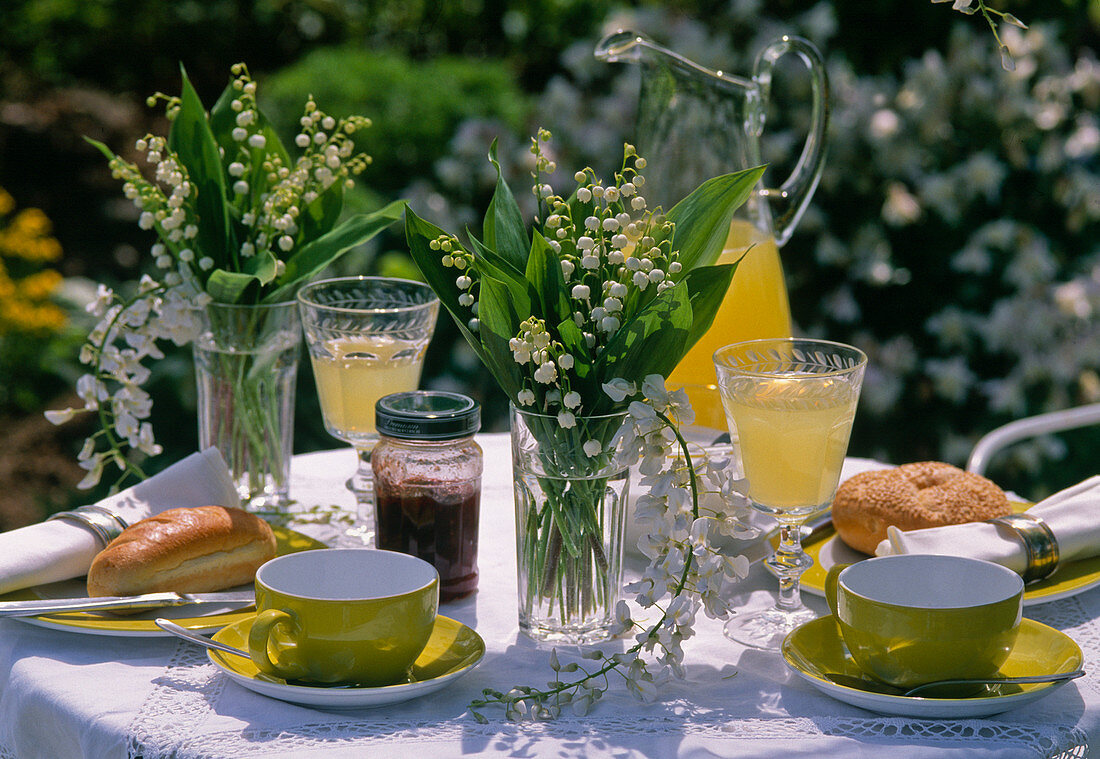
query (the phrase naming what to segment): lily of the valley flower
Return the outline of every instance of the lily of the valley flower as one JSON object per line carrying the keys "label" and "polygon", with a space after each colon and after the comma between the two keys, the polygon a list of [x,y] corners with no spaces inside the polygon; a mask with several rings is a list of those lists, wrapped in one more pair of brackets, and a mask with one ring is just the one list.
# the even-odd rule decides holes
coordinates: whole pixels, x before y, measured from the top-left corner
{"label": "lily of the valley flower", "polygon": [[[266,279],[255,276],[264,297],[294,284],[280,280],[287,272],[286,260],[333,226],[321,217],[338,215],[340,203],[314,205],[329,190],[342,190],[370,163],[369,155],[356,153],[352,136],[371,122],[358,115],[338,120],[320,111],[312,98],[307,101],[294,142],[303,152],[293,160],[275,138],[255,102],[257,87],[244,64],[234,64],[227,94],[211,112],[205,112],[185,77],[185,96],[171,97],[158,92],[148,100],[150,107],[164,101],[169,120],[191,118],[190,128],[200,123],[219,160],[210,161],[201,140],[193,135],[177,146],[170,137],[147,134],[134,144],[150,167],[148,173],[92,141],[108,158],[113,177],[122,181],[123,195],[137,207],[139,227],[157,234],[149,252],[157,274],[143,276],[134,293],[119,294],[101,284],[87,310],[98,319],[79,355],[90,371],[76,382],[84,408],[47,411],[48,420],[60,425],[82,410],[98,413],[100,425],[77,459],[88,472],[79,487],[94,487],[110,464],[123,470],[116,487],[129,477],[144,478],[144,473],[125,451],[126,447],[151,456],[160,451],[148,421],[153,403],[140,387],[150,374],[143,362],[163,358],[156,342],[167,339],[182,347],[196,336],[197,312],[213,300],[214,283],[264,270]],[[208,195],[225,183],[224,212],[231,230],[218,223]],[[228,141],[210,125],[225,114],[233,117]],[[233,303],[247,289],[221,285],[219,300]],[[198,152],[205,158],[188,162],[188,154]],[[230,113],[214,113],[228,101]],[[188,91],[194,97],[189,106],[184,103]],[[256,259],[270,263],[253,267]],[[347,248],[330,253],[333,259]]]}

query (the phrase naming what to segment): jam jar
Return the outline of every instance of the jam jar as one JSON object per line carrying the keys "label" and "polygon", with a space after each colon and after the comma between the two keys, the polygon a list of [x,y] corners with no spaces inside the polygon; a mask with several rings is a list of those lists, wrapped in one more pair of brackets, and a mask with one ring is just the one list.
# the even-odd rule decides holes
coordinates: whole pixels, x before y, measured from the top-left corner
{"label": "jam jar", "polygon": [[480,427],[480,405],[463,394],[438,391],[412,391],[386,395],[376,403],[376,427],[380,438],[372,453],[377,548],[415,555],[435,565],[440,577],[440,600],[444,602],[465,596],[476,590],[478,579],[477,554],[483,451],[473,437]]}

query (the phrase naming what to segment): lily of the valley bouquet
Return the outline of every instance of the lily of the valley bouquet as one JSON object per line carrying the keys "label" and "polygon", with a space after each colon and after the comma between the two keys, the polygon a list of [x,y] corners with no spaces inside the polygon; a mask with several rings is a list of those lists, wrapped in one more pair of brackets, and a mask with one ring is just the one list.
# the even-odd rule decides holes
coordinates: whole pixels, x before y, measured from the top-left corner
{"label": "lily of the valley bouquet", "polygon": [[[231,82],[208,112],[184,72],[180,96],[153,95],[150,106],[164,100],[171,127],[167,138],[150,134],[135,143],[147,162],[147,173],[98,142],[88,140],[107,156],[114,177],[122,181],[124,194],[140,210],[138,225],[157,237],[150,250],[150,265],[133,292],[118,293],[102,285],[88,310],[99,319],[79,357],[90,369],[76,385],[85,410],[98,414],[100,425],[78,456],[87,473],[81,487],[96,485],[108,465],[115,465],[123,472],[115,484],[144,475],[132,449],[148,455],[160,452],[149,421],[152,401],[141,386],[150,373],[143,361],[163,357],[156,342],[167,339],[184,346],[206,330],[212,342],[220,342],[219,332],[263,332],[265,307],[281,305],[292,318],[279,335],[297,346],[298,326],[293,300],[298,285],[399,218],[404,204],[396,202],[374,213],[357,215],[339,223],[345,190],[371,160],[353,144],[357,133],[371,123],[361,116],[337,119],[322,112],[310,96],[305,105],[291,154],[256,104],[257,87],[244,64],[233,66]],[[258,477],[288,455],[284,439],[264,429],[285,399],[271,397],[272,364],[239,358],[226,367],[225,395],[214,415],[224,420],[227,445],[222,451],[235,475],[242,466]],[[61,423],[79,410],[49,411],[50,420]]]}
{"label": "lily of the valley bouquet", "polygon": [[[555,193],[548,180],[556,168],[543,149],[550,135],[542,129],[532,141],[538,213],[530,232],[490,150],[499,178],[479,238],[470,233],[465,241],[406,211],[406,234],[414,260],[511,402],[516,481],[520,624],[527,633],[542,640],[583,643],[636,631],[636,644],[625,653],[592,655],[602,663],[586,669],[552,660],[555,670],[582,673],[574,681],[556,680],[546,691],[520,687],[507,693],[488,691],[474,706],[501,702],[512,716],[553,717],[565,703],[584,712],[606,686],[608,672],[618,669],[638,696],[653,697],[661,674],[681,675],[682,648],[700,604],[713,617],[727,612],[719,591],[724,580],[745,575],[745,559],[724,556],[710,548],[709,532],[739,530],[743,506],[733,498],[734,483],[719,462],[694,459],[677,428],[693,420],[685,393],[666,391],[663,379],[710,325],[737,265],[716,265],[735,209],[747,199],[763,171],[762,167],[710,179],[668,211],[647,207],[643,158],[627,144],[621,168],[606,185],[590,168],[575,173],[576,188],[567,198]],[[619,594],[625,466],[639,457],[647,493],[638,500],[635,516],[647,534],[641,547],[652,561],[646,573],[629,587],[641,605],[659,611],[647,624],[635,623]],[[645,663],[647,654],[656,655],[657,671]]]}

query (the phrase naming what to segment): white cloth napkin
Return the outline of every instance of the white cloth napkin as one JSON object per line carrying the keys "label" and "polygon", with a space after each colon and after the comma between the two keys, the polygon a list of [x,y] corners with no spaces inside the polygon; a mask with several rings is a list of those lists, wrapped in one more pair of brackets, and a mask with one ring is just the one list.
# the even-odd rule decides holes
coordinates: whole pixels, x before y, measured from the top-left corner
{"label": "white cloth napkin", "polygon": [[[876,547],[876,556],[904,553],[965,556],[989,560],[1021,573],[1026,569],[1026,553],[1021,543],[1007,527],[983,522],[977,522],[901,532],[895,527],[888,528],[888,537]],[[1060,563],[1100,554],[1100,476],[1095,476],[1046,498],[1031,508],[1028,513],[1042,518],[1052,531],[1058,543]]]}
{"label": "white cloth napkin", "polygon": [[[0,593],[85,575],[102,546],[91,529],[70,520],[49,520],[0,534]],[[189,456],[143,482],[100,501],[97,505],[107,508],[130,524],[174,507],[195,507],[208,505],[239,506],[239,499],[224,460],[214,447]]]}

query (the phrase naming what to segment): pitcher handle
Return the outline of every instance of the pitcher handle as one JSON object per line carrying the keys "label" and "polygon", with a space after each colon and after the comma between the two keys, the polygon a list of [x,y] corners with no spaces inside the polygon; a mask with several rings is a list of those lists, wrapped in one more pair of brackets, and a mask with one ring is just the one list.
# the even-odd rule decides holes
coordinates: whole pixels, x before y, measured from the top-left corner
{"label": "pitcher handle", "polygon": [[825,152],[825,140],[829,108],[829,92],[828,81],[823,61],[817,48],[805,38],[785,34],[767,46],[756,58],[753,77],[760,89],[762,114],[769,98],[774,64],[783,55],[792,53],[805,63],[811,72],[812,86],[812,107],[810,128],[800,157],[790,176],[776,189],[763,188],[758,192],[769,203],[776,201],[779,208],[773,209],[776,243],[781,246],[787,242],[806,208],[820,180]]}

